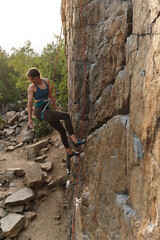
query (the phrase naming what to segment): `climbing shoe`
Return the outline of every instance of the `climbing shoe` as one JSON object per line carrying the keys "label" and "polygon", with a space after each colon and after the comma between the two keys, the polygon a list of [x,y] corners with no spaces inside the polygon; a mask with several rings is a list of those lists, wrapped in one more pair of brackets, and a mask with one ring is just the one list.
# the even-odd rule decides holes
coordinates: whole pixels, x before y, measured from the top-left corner
{"label": "climbing shoe", "polygon": [[75,144],[73,141],[73,145],[76,147],[77,147],[86,143],[86,139],[78,139],[78,140]]}
{"label": "climbing shoe", "polygon": [[71,158],[71,157],[75,156],[79,156],[79,152],[73,152],[73,150],[71,154],[67,154],[67,157]]}

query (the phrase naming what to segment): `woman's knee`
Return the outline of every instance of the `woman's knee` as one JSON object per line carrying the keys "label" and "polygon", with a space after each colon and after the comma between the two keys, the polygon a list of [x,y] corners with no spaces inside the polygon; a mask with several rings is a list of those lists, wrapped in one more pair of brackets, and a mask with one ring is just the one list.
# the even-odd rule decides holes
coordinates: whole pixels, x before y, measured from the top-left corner
{"label": "woman's knee", "polygon": [[64,116],[64,120],[70,121],[70,115],[67,113],[65,113]]}

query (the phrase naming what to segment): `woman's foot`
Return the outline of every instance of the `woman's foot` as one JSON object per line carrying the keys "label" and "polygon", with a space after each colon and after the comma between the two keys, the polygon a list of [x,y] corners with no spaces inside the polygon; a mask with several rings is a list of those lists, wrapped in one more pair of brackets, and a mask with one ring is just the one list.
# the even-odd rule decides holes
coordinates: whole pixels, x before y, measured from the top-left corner
{"label": "woman's foot", "polygon": [[77,147],[86,143],[86,139],[78,139],[76,143],[74,141],[73,144],[76,148]]}
{"label": "woman's foot", "polygon": [[72,151],[71,153],[67,153],[67,156],[71,158],[71,157],[75,156],[79,156],[79,152],[74,152]]}

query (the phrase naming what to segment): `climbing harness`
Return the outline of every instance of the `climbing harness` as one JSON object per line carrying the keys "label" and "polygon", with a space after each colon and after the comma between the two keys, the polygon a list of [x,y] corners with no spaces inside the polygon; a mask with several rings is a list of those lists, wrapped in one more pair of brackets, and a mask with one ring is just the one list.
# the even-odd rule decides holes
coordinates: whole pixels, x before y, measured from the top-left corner
{"label": "climbing harness", "polygon": [[43,117],[44,112],[49,105],[50,101],[50,98],[48,99],[45,101],[44,100],[44,104],[46,101],[47,103],[42,111],[41,116],[41,120],[44,120],[44,115]]}
{"label": "climbing harness", "polygon": [[35,107],[36,108],[38,108],[42,106],[46,103],[46,104],[43,109],[41,115],[41,120],[44,120],[43,113],[44,115],[44,112],[48,106],[50,102],[50,98],[46,99],[48,100],[40,101],[36,102]]}

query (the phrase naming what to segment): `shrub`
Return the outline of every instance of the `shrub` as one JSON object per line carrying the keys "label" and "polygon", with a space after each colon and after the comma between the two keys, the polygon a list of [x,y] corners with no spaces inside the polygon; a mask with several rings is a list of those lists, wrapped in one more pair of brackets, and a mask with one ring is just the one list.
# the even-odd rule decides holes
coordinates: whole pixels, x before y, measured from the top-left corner
{"label": "shrub", "polygon": [[35,133],[35,137],[37,138],[41,138],[39,137],[50,135],[48,134],[52,133],[53,129],[46,121],[41,121],[36,118],[33,118],[34,127]]}
{"label": "shrub", "polygon": [[3,127],[5,123],[5,120],[3,119],[1,115],[0,116],[0,128],[4,128]]}

